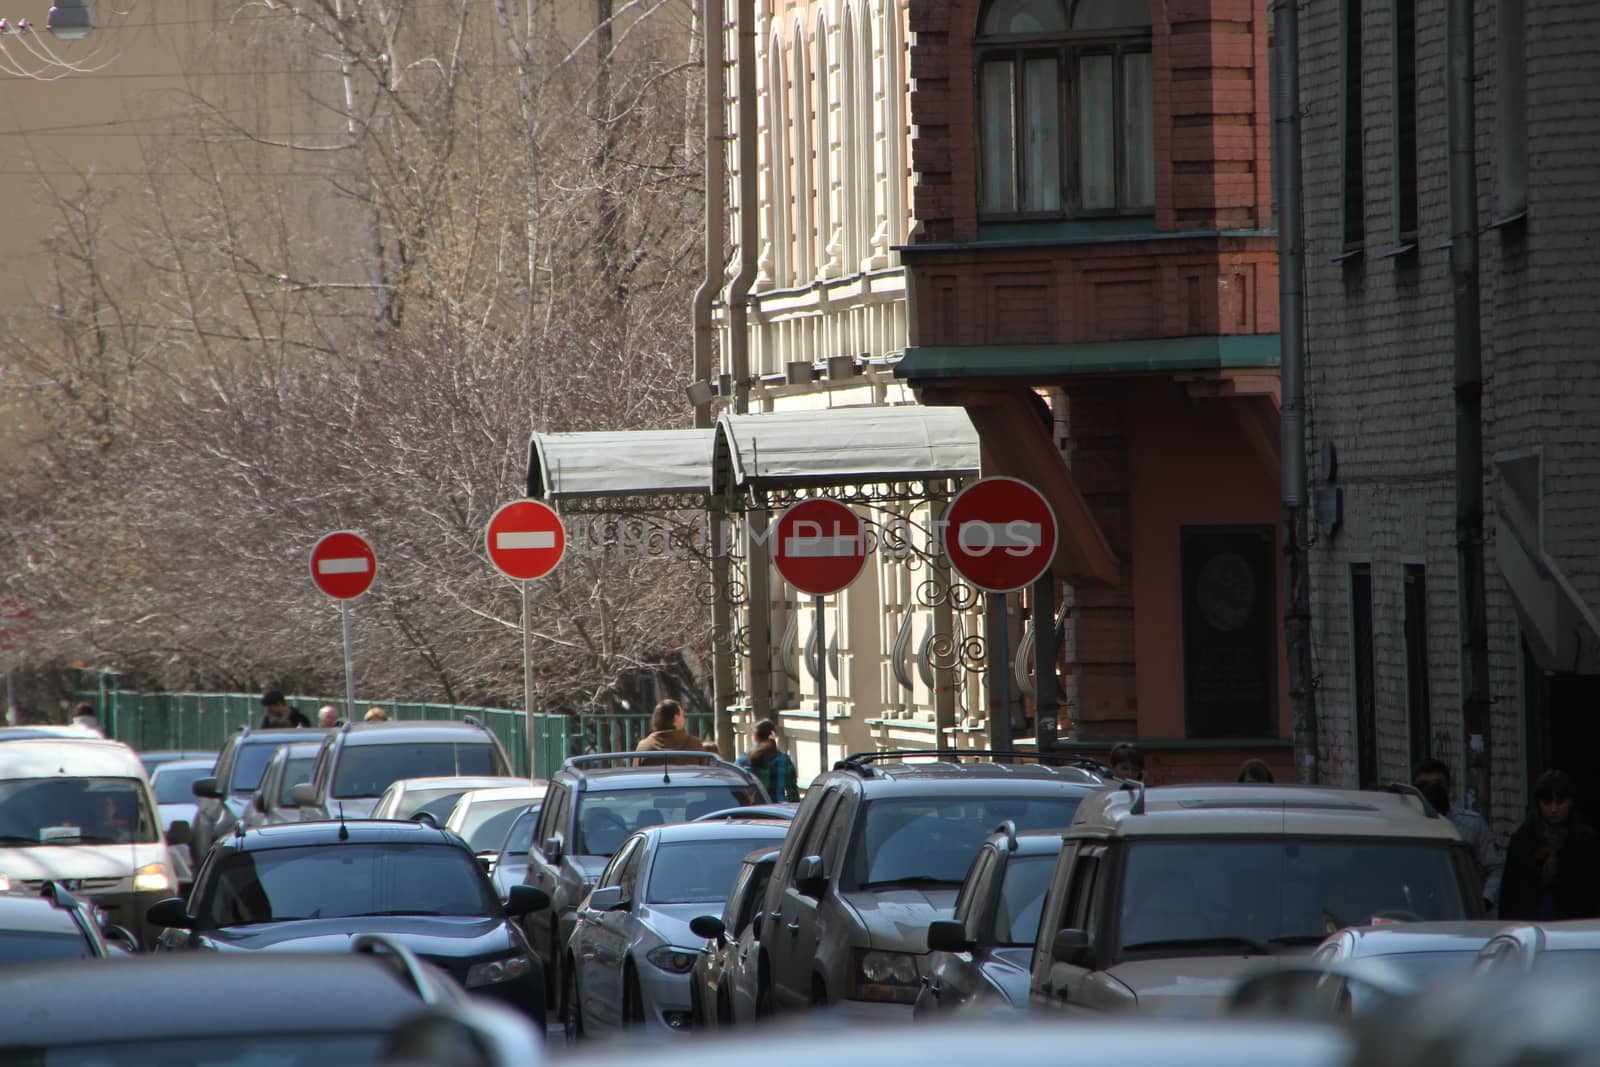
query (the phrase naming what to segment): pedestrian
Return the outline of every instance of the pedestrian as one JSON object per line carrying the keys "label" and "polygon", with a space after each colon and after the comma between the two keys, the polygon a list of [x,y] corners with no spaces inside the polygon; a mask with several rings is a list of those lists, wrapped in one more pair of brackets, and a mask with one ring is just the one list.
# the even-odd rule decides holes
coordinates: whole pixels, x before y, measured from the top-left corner
{"label": "pedestrian", "polygon": [[796,770],[793,761],[779,748],[776,724],[768,719],[763,719],[754,725],[751,732],[752,749],[738,758],[736,764],[752,771],[767,793],[775,801],[799,802],[800,797]]}
{"label": "pedestrian", "polygon": [[385,722],[389,721],[389,716],[384,708],[377,706],[372,706],[367,709],[363,717],[363,721],[370,722]]}
{"label": "pedestrian", "polygon": [[1533,808],[1527,819],[1512,835],[1506,857],[1499,899],[1499,918],[1508,920],[1545,921],[1600,917],[1600,835],[1576,816],[1572,778],[1562,770],[1545,771],[1535,782]]}
{"label": "pedestrian", "polygon": [[274,689],[269,689],[262,694],[261,703],[265,711],[259,729],[281,728],[310,727],[311,723],[298,709],[289,705],[281,691]]}
{"label": "pedestrian", "polygon": [[1145,760],[1143,753],[1133,744],[1124,742],[1116,744],[1110,751],[1109,760],[1112,773],[1115,777],[1129,781],[1143,781],[1144,776]]}
{"label": "pedestrian", "polygon": [[338,710],[334,705],[328,704],[319,708],[317,715],[317,727],[322,728],[332,728],[337,726],[339,721]]}
{"label": "pedestrian", "polygon": [[1480,890],[1487,909],[1492,910],[1499,898],[1503,873],[1504,857],[1495,834],[1485,819],[1477,812],[1453,806],[1451,776],[1449,766],[1435,757],[1419,761],[1413,770],[1412,783],[1438,812],[1448,817],[1472,852],[1481,876]]}
{"label": "pedestrian", "polygon": [[[672,699],[664,699],[657,704],[652,712],[651,725],[652,732],[640,741],[636,747],[636,751],[706,751],[708,746],[701,740],[685,730],[685,713],[680,703]],[[641,766],[662,764],[670,761],[660,759],[646,760],[642,759],[638,761]]]}
{"label": "pedestrian", "polygon": [[97,714],[93,705],[87,701],[78,703],[74,708],[73,724],[81,729],[103,736]]}
{"label": "pedestrian", "polygon": [[1250,758],[1243,763],[1237,777],[1237,783],[1273,783],[1275,779],[1269,766],[1262,760],[1258,758]]}

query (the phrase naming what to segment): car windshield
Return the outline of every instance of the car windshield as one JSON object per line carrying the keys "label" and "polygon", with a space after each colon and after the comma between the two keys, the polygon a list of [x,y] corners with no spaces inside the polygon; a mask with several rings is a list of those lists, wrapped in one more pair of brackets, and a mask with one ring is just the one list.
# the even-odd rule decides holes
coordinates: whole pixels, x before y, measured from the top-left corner
{"label": "car windshield", "polygon": [[1266,839],[1138,840],[1127,845],[1120,927],[1122,952],[1168,953],[1188,948],[1215,952],[1219,946],[1262,952],[1315,944],[1341,927],[1387,921],[1458,920],[1470,917],[1454,846],[1445,841],[1369,840],[1340,838]]}
{"label": "car windshield", "polygon": [[192,789],[193,781],[213,775],[214,768],[210,765],[189,765],[161,764],[151,779],[151,784],[156,794],[158,804],[194,804],[196,799]]}
{"label": "car windshield", "polygon": [[957,888],[963,881],[974,855],[983,841],[1002,821],[1011,820],[1019,831],[1069,826],[1080,797],[1009,794],[994,796],[938,796],[878,799],[867,803],[865,831],[855,834],[848,868],[850,884],[857,888],[911,884],[944,884]]}
{"label": "car windshield", "polygon": [[652,866],[646,901],[654,904],[719,903],[726,901],[747,855],[756,848],[777,843],[771,835],[762,837],[739,837],[662,844],[657,850]]}
{"label": "car windshield", "polygon": [[231,793],[252,793],[258,788],[267,766],[279,746],[293,741],[292,737],[238,745],[230,782],[228,787]]}
{"label": "car windshield", "polygon": [[516,817],[501,847],[502,854],[527,856],[531,848],[533,836],[537,823],[541,805],[534,805],[524,811]]}
{"label": "car windshield", "polygon": [[130,843],[152,843],[160,840],[159,824],[153,816],[142,779],[57,777],[42,779],[16,779],[0,781],[0,847]]}
{"label": "car windshield", "polygon": [[348,745],[343,749],[334,778],[332,795],[337,798],[378,797],[394,782],[402,778],[440,777],[458,775],[496,775],[508,773],[494,745],[487,742],[434,741],[430,742],[394,742],[379,744]]}
{"label": "car windshield", "polygon": [[26,1057],[18,1061],[34,1067],[171,1067],[174,1063],[203,1067],[315,1067],[335,1063],[349,1067],[360,1067],[382,1063],[387,1034],[276,1033],[267,1035],[231,1035],[194,1038],[159,1038],[129,1042],[123,1041],[89,1045],[68,1045],[35,1050],[23,1047]]}
{"label": "car windshield", "polygon": [[1035,945],[1044,896],[1052,879],[1057,860],[1055,855],[1012,857],[1007,863],[994,920],[994,939],[997,944],[1008,946]]}
{"label": "car windshield", "polygon": [[197,912],[212,926],[232,926],[308,919],[392,915],[434,915],[479,916],[499,915],[503,911],[483,873],[470,855],[455,845],[388,842],[344,842],[235,853],[220,861]]}
{"label": "car windshield", "polygon": [[612,856],[631,832],[650,826],[687,821],[723,808],[756,803],[756,791],[749,787],[688,785],[684,786],[621,790],[593,790],[575,794],[579,799],[576,854],[603,857]]}
{"label": "car windshield", "polygon": [[294,786],[309,782],[316,760],[316,753],[303,756],[291,756],[287,759],[276,802],[278,806],[294,806],[293,791]]}
{"label": "car windshield", "polygon": [[0,930],[0,967],[28,963],[93,957],[94,953],[85,937],[80,933],[45,933],[33,931]]}
{"label": "car windshield", "polygon": [[501,843],[510,825],[532,802],[528,797],[487,799],[475,803],[465,812],[458,832],[475,852],[485,852],[493,849]]}

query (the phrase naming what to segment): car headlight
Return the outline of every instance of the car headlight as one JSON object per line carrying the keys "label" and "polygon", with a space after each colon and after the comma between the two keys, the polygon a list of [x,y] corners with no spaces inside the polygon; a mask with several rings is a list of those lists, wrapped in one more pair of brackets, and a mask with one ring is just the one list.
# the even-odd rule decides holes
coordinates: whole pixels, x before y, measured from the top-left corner
{"label": "car headlight", "polygon": [[158,862],[144,865],[134,874],[133,885],[135,890],[141,892],[159,892],[170,891],[173,886],[172,876],[166,865]]}
{"label": "car headlight", "polygon": [[11,890],[12,886],[11,880],[5,874],[0,874],[0,892],[8,892]]}
{"label": "car headlight", "polygon": [[907,953],[866,950],[856,950],[853,955],[848,994],[849,999],[906,1004],[914,1003],[920,989],[920,977],[915,956]]}
{"label": "car headlight", "polygon": [[670,946],[660,946],[647,953],[646,957],[649,962],[656,967],[674,974],[685,974],[692,970],[699,953],[695,950]]}
{"label": "car headlight", "polygon": [[470,966],[464,984],[469,988],[482,987],[516,979],[526,975],[530,970],[532,965],[528,956],[518,955],[497,960],[487,961]]}

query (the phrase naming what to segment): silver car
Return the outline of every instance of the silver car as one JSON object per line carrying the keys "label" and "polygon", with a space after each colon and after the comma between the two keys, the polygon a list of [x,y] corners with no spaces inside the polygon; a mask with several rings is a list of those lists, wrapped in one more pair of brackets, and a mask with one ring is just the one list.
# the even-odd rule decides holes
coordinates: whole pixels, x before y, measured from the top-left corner
{"label": "silver car", "polygon": [[511,887],[524,883],[534,831],[538,821],[541,806],[535,805],[523,810],[512,823],[502,842],[491,867],[490,874],[498,895],[503,899],[508,898]]}
{"label": "silver car", "polygon": [[492,874],[493,862],[512,822],[530,807],[539,808],[546,793],[546,782],[524,782],[518,785],[469,790],[460,796],[442,827],[459,835],[466,841],[487,871]]}
{"label": "silver car", "polygon": [[389,784],[369,817],[383,819],[411,819],[418,811],[427,811],[442,826],[459,799],[466,791],[526,783],[526,779],[503,776],[469,776],[453,775],[402,779]]}
{"label": "silver car", "polygon": [[727,821],[656,826],[633,833],[622,844],[579,909],[563,968],[568,1036],[639,1025],[683,1032],[691,1028],[690,976],[704,939],[691,932],[690,921],[724,905],[748,853],[764,846],[774,847],[783,839],[788,824],[769,820]]}
{"label": "silver car", "polygon": [[[192,827],[197,806],[192,786],[196,780],[212,775],[215,765],[215,756],[204,756],[199,758],[166,761],[157,764],[150,776],[150,782],[157,799],[163,831],[170,836],[175,823],[182,822]],[[187,846],[173,846],[187,853]]]}
{"label": "silver car", "polygon": [[760,976],[760,945],[758,939],[760,912],[780,849],[774,847],[755,850],[745,858],[721,915],[702,915],[691,921],[691,932],[707,940],[691,972],[691,996],[692,1026],[703,1031],[737,1025],[748,1025],[770,1013],[770,1005],[764,1002]]}
{"label": "silver car", "polygon": [[319,739],[311,742],[295,742],[281,746],[275,751],[264,772],[260,784],[251,797],[242,820],[247,829],[300,820],[298,806],[293,799],[293,788],[308,781],[323,742]]}

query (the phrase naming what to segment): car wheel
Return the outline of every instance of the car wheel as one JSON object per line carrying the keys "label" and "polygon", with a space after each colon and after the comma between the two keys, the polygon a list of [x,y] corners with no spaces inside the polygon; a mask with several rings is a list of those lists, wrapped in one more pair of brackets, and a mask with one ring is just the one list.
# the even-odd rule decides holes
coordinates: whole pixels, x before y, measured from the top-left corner
{"label": "car wheel", "polygon": [[564,976],[562,983],[562,1017],[564,1033],[568,1043],[573,1045],[584,1038],[580,992],[577,987],[576,970],[569,960],[567,965],[563,968]]}
{"label": "car wheel", "polygon": [[558,938],[558,928],[556,919],[552,916],[550,923],[550,938],[549,943],[552,975],[546,989],[547,1008],[555,1008],[559,1011],[564,1011],[557,999],[565,990],[563,975],[568,968],[561,964],[561,943]]}
{"label": "car wheel", "polygon": [[725,990],[719,990],[717,1005],[717,1019],[719,1027],[731,1027],[735,1024],[731,995]]}
{"label": "car wheel", "polygon": [[626,966],[624,983],[622,1013],[622,1020],[625,1027],[641,1026],[645,1021],[645,1016],[641,990],[636,972],[631,963]]}

